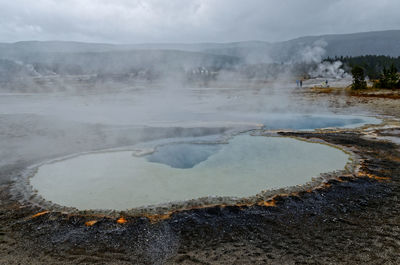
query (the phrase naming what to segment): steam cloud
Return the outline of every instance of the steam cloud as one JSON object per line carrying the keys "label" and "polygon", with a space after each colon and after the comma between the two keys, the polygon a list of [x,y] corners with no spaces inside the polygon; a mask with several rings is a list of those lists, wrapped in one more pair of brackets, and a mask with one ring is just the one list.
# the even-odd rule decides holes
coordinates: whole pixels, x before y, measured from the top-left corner
{"label": "steam cloud", "polygon": [[326,62],[319,63],[316,69],[312,71],[309,73],[312,78],[320,77],[325,78],[329,78],[340,79],[347,78],[351,77],[351,75],[345,72],[346,71],[342,68],[343,64],[341,61],[337,61],[330,63],[332,62],[324,61]]}

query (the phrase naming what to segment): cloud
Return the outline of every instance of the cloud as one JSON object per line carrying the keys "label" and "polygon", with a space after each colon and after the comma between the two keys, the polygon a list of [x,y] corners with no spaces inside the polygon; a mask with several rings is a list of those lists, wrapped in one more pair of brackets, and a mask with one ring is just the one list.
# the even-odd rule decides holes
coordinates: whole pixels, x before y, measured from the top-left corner
{"label": "cloud", "polygon": [[241,40],[268,40],[272,41],[283,40],[300,36],[330,33],[343,33],[387,29],[400,29],[400,23],[397,12],[400,8],[400,0],[333,0],[329,1],[311,0],[195,0],[115,0],[111,1],[101,0],[14,0],[0,2],[0,40],[8,42],[33,39],[42,40],[68,40],[123,43],[160,42],[189,42],[212,41],[223,42]]}

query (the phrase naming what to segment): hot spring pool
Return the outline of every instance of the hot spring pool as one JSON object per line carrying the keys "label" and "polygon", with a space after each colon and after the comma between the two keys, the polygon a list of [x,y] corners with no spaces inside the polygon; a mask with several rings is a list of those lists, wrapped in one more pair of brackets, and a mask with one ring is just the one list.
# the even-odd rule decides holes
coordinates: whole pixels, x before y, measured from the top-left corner
{"label": "hot spring pool", "polygon": [[163,145],[158,147],[154,153],[139,157],[133,156],[131,151],[108,152],[87,154],[51,163],[44,164],[38,168],[37,172],[30,180],[33,188],[45,199],[61,205],[85,209],[113,209],[120,210],[211,196],[247,197],[255,195],[263,190],[303,184],[322,173],[343,169],[350,157],[341,150],[325,145],[302,141],[290,138],[255,136],[244,134],[233,137],[228,144],[196,144],[192,143]]}

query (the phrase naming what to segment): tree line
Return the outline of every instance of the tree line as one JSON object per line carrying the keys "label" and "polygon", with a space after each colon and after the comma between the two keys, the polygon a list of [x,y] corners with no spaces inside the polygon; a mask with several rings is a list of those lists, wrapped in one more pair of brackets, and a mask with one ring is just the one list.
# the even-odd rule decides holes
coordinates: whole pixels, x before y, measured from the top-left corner
{"label": "tree line", "polygon": [[367,55],[363,56],[352,57],[344,56],[328,57],[325,61],[333,62],[337,61],[341,61],[343,63],[343,67],[349,72],[353,67],[358,66],[362,67],[364,69],[365,75],[369,77],[369,79],[374,80],[379,79],[385,68],[388,69],[393,65],[395,68],[400,69],[400,57],[381,56],[373,55]]}
{"label": "tree line", "polygon": [[367,56],[349,57],[340,57],[328,58],[324,61],[334,62],[339,60],[342,61],[344,66],[345,70],[350,70],[353,76],[353,80],[352,89],[363,89],[367,87],[367,83],[364,78],[368,77],[373,83],[373,87],[378,88],[382,88],[391,89],[400,88],[400,75],[398,71],[400,68],[400,57],[379,56],[373,55],[365,55]]}

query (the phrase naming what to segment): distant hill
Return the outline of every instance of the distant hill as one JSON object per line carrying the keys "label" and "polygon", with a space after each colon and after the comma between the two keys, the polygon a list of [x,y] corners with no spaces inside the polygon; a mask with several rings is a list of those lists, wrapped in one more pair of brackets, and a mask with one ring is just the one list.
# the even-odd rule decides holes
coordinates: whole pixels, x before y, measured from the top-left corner
{"label": "distant hill", "polygon": [[338,56],[351,56],[374,55],[383,55],[395,57],[400,56],[400,30],[391,30],[389,31],[380,31],[360,33],[315,36],[303,37],[275,44],[274,46],[287,51],[287,54],[293,54],[300,47],[311,45],[317,41],[322,40],[328,45],[325,47],[326,55],[331,57]]}
{"label": "distant hill", "polygon": [[313,36],[303,37],[287,41],[274,43],[261,42],[253,43],[247,43],[252,45],[247,47],[245,44],[235,47],[226,46],[228,47],[208,49],[206,51],[211,53],[228,55],[242,57],[249,56],[250,60],[268,60],[276,62],[289,61],[306,47],[312,46],[317,42],[325,43],[322,47],[326,50],[325,56],[333,57],[336,56],[350,56],[373,55],[383,55],[395,57],[400,56],[400,30],[392,30],[390,31],[381,31],[360,33]]}
{"label": "distant hill", "polygon": [[159,75],[181,74],[190,72],[201,67],[206,68],[210,71],[218,71],[222,69],[230,69],[240,63],[240,59],[236,57],[195,52],[168,50],[110,50],[112,51],[92,52],[24,52],[12,54],[5,54],[3,58],[0,58],[0,81],[4,81],[6,76],[23,74],[32,76],[61,74],[62,75],[99,75],[103,76],[118,75],[144,75],[146,79],[152,79]]}
{"label": "distant hill", "polygon": [[114,64],[118,61],[131,64],[135,61],[135,65],[142,63],[147,65],[164,64],[170,63],[175,64],[172,59],[176,59],[182,67],[189,64],[193,66],[209,66],[213,63],[217,63],[218,67],[239,63],[285,62],[292,59],[307,46],[311,46],[318,41],[325,43],[324,47],[326,51],[325,56],[348,56],[375,55],[400,56],[400,30],[392,30],[390,31],[382,31],[348,34],[327,35],[303,37],[287,41],[272,43],[260,41],[254,41],[223,43],[195,43],[191,44],[173,43],[161,43],[118,45],[114,44],[49,41],[44,42],[34,41],[29,41],[13,43],[0,43],[0,59],[18,60],[24,62],[49,62],[49,60],[72,63],[77,62],[83,66],[90,66],[92,59],[105,65],[109,63]]}

